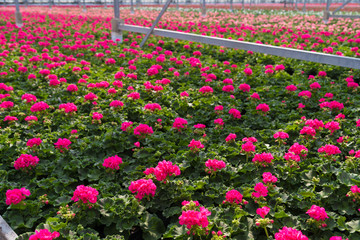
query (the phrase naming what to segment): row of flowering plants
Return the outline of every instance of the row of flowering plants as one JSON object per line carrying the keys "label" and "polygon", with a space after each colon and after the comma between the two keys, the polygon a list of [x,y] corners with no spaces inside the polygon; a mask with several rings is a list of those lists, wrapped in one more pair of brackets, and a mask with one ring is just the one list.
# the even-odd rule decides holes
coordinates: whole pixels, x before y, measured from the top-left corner
{"label": "row of flowering plants", "polygon": [[[360,177],[359,173],[360,143],[357,137],[360,132],[358,83],[360,71],[293,60],[169,39],[151,37],[146,47],[141,49],[137,46],[143,35],[124,33],[124,43],[118,44],[110,40],[109,19],[97,15],[77,16],[58,9],[46,14],[29,7],[23,29],[15,27],[11,9],[1,9],[0,30],[0,147],[2,155],[0,166],[0,213],[22,239],[296,239],[360,239]],[[208,23],[227,18],[220,14]],[[305,19],[302,25],[307,32],[306,23]]]}

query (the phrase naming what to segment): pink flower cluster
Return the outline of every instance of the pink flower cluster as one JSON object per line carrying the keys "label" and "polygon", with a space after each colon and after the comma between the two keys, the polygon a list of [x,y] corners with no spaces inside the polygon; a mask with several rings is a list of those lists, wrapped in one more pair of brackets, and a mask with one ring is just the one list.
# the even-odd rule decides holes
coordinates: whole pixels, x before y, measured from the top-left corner
{"label": "pink flower cluster", "polygon": [[122,158],[117,156],[118,155],[116,155],[105,159],[103,163],[103,165],[105,168],[109,168],[115,170],[119,170],[120,163],[121,165],[122,163]]}
{"label": "pink flower cluster", "polygon": [[18,118],[13,116],[6,116],[4,119],[4,121],[7,121],[11,123],[13,121],[18,121]]}
{"label": "pink flower cluster", "polygon": [[268,105],[264,103],[260,104],[256,107],[256,110],[261,111],[265,113],[269,111],[270,110],[269,105]]}
{"label": "pink flower cluster", "polygon": [[81,203],[89,205],[89,207],[92,206],[88,203],[92,203],[93,204],[97,202],[98,191],[94,188],[88,186],[80,185],[79,184],[73,194],[73,197],[70,199],[77,203],[80,199],[81,200],[80,204]]}
{"label": "pink flower cluster", "polygon": [[214,124],[221,126],[225,125],[224,124],[224,122],[222,118],[219,118],[214,120]]}
{"label": "pink flower cluster", "polygon": [[285,88],[288,92],[293,92],[297,90],[297,87],[294,85],[290,85]]}
{"label": "pink flower cluster", "polygon": [[99,120],[103,118],[103,115],[102,114],[97,112],[93,112],[92,115],[93,120]]}
{"label": "pink flower cluster", "polygon": [[319,153],[326,153],[327,156],[335,155],[336,154],[340,154],[341,152],[339,148],[337,146],[328,144],[327,145],[320,147],[318,150]]}
{"label": "pink flower cluster", "polygon": [[355,185],[351,187],[350,190],[352,193],[357,194],[355,193],[360,193],[360,188],[356,185]]}
{"label": "pink flower cluster", "polygon": [[289,138],[289,135],[285,132],[280,131],[278,132],[277,132],[272,136],[276,139],[280,138],[281,139],[285,139]]}
{"label": "pink flower cluster", "polygon": [[213,88],[212,88],[209,86],[204,86],[200,88],[199,91],[200,93],[205,94],[209,94],[213,93]]}
{"label": "pink flower cluster", "polygon": [[204,146],[201,142],[202,141],[197,141],[193,139],[189,142],[191,143],[187,146],[189,147],[191,151],[196,152],[205,147]]}
{"label": "pink flower cluster", "polygon": [[206,127],[206,125],[202,124],[198,124],[194,125],[194,128],[199,129],[205,129]]}
{"label": "pink flower cluster", "polygon": [[307,125],[315,129],[315,130],[319,130],[319,129],[324,127],[324,123],[320,120],[316,119],[312,120],[313,119],[308,119],[307,121],[306,119],[305,125]]}
{"label": "pink flower cluster", "polygon": [[38,118],[35,116],[27,116],[25,119],[25,121],[29,122],[32,123],[30,122],[34,122],[38,121]]}
{"label": "pink flower cluster", "polygon": [[226,193],[225,200],[224,199],[223,204],[228,203],[238,205],[242,204],[242,203],[246,205],[248,203],[247,201],[243,201],[243,195],[238,191],[234,189],[232,190],[231,190]]}
{"label": "pink flower cluster", "polygon": [[339,111],[343,109],[344,107],[343,103],[341,103],[336,101],[332,101],[330,102],[323,102],[319,104],[320,108],[328,108],[332,110],[336,110]]}
{"label": "pink flower cluster", "polygon": [[257,198],[266,197],[268,193],[268,186],[266,186],[262,183],[257,183],[254,188],[254,192],[252,193],[252,197],[255,198]]}
{"label": "pink flower cluster", "polygon": [[177,176],[181,174],[180,168],[176,165],[174,164],[170,161],[162,160],[164,161],[159,162],[156,168],[149,168],[144,171],[144,174],[148,175],[152,174],[155,175],[155,176],[158,181],[163,181],[165,184],[169,177],[174,175]]}
{"label": "pink flower cluster", "polygon": [[64,104],[60,104],[59,106],[59,110],[63,110],[63,108],[65,113],[69,113],[76,112],[78,110],[76,105],[73,103],[66,103]]}
{"label": "pink flower cluster", "polygon": [[14,162],[14,166],[16,170],[21,169],[31,169],[31,168],[36,166],[39,162],[39,158],[37,156],[33,156],[28,154],[21,154],[19,158]]}
{"label": "pink flower cluster", "polygon": [[256,211],[256,212],[261,218],[265,218],[265,216],[269,213],[270,209],[269,207],[265,206],[261,208],[258,208]]}
{"label": "pink flower cluster", "polygon": [[[223,112],[223,106],[221,105],[217,105],[219,106],[215,106],[214,109],[217,114],[219,114],[222,110]],[[229,113],[230,115],[230,112]]]}
{"label": "pink flower cluster", "polygon": [[269,172],[264,172],[262,176],[264,184],[267,184],[276,183],[278,179],[277,178],[277,177],[273,175]]}
{"label": "pink flower cluster", "polygon": [[260,98],[259,94],[255,92],[256,93],[253,93],[250,97],[255,100],[255,99],[260,100]]}
{"label": "pink flower cluster", "polygon": [[[344,239],[340,236],[332,236],[332,238],[331,236],[329,240],[342,240]],[[349,240],[347,237],[345,240]]]}
{"label": "pink flower cluster", "polygon": [[136,198],[140,201],[141,200],[142,200],[145,195],[150,196],[150,195],[154,197],[156,189],[156,185],[153,183],[152,179],[139,179],[139,180],[131,182],[129,189],[132,193],[137,193],[135,197]]}
{"label": "pink flower cluster", "polygon": [[234,108],[233,108],[231,109],[230,109],[228,113],[234,117],[232,118],[239,119],[241,118],[241,114],[240,111]]}
{"label": "pink flower cluster", "polygon": [[71,92],[75,92],[79,90],[78,89],[77,85],[73,84],[69,84],[67,87],[67,91]]}
{"label": "pink flower cluster", "polygon": [[179,131],[181,131],[181,129],[186,128],[188,123],[187,120],[178,117],[178,118],[175,119],[172,127],[178,130]]}
{"label": "pink flower cluster", "polygon": [[259,154],[255,154],[254,158],[252,160],[253,163],[258,164],[265,167],[271,164],[273,159],[274,159],[274,158],[271,153],[263,153]]}
{"label": "pink flower cluster", "polygon": [[62,151],[67,150],[70,148],[71,141],[69,139],[63,138],[64,139],[59,138],[57,142],[53,144],[56,146],[54,147],[60,150],[60,152],[64,152]]}
{"label": "pink flower cluster", "polygon": [[183,211],[181,216],[179,218],[179,224],[182,225],[186,225],[187,229],[191,230],[192,228],[198,226],[204,228],[206,228],[209,224],[207,217],[208,216],[212,213],[205,208],[204,207],[200,207],[200,211],[192,210]]}
{"label": "pink flower cluster", "polygon": [[38,231],[37,229],[34,234],[29,237],[29,240],[52,240],[59,237],[60,235],[60,233],[55,231],[56,232],[51,233],[48,229],[41,229]]}
{"label": "pink flower cluster", "polygon": [[325,126],[326,129],[330,130],[330,131],[332,135],[335,131],[340,129],[340,125],[339,123],[335,121],[333,121],[326,123]]}
{"label": "pink flower cluster", "polygon": [[10,108],[14,107],[14,103],[10,101],[5,101],[0,104],[0,108],[6,109],[10,109]]}
{"label": "pink flower cluster", "polygon": [[247,152],[245,153],[255,152],[255,150],[256,146],[250,141],[249,141],[244,144],[242,144],[241,149],[242,147],[242,151]]}
{"label": "pink flower cluster", "polygon": [[121,130],[124,131],[128,131],[128,129],[132,129],[132,124],[134,123],[130,121],[128,122],[123,122],[121,126]]}
{"label": "pink flower cluster", "polygon": [[303,235],[301,231],[288,227],[287,228],[286,226],[281,229],[280,229],[278,233],[275,233],[275,240],[308,240],[308,238],[304,235]]}
{"label": "pink flower cluster", "polygon": [[26,103],[36,102],[37,100],[36,96],[32,94],[31,94],[26,93],[22,95],[21,100],[26,100]]}
{"label": "pink flower cluster", "polygon": [[22,189],[16,189],[10,190],[10,189],[6,191],[6,204],[9,205],[14,204],[14,205],[18,204],[27,198],[26,197],[26,196],[30,196],[31,194],[29,190],[25,188],[20,188]]}
{"label": "pink flower cluster", "polygon": [[253,142],[251,143],[257,142],[257,139],[254,137],[247,137],[249,138],[246,137],[242,139],[242,142]]}
{"label": "pink flower cluster", "polygon": [[204,170],[208,173],[212,173],[211,174],[226,167],[226,163],[223,161],[215,159],[208,159],[205,163],[206,169]]}
{"label": "pink flower cluster", "polygon": [[327,218],[329,218],[324,208],[320,207],[316,205],[312,205],[312,207],[306,212],[309,216],[317,221],[323,221]]}
{"label": "pink flower cluster", "polygon": [[301,136],[302,135],[306,135],[310,136],[314,138],[316,135],[316,130],[313,128],[308,126],[304,126],[300,131]]}
{"label": "pink flower cluster", "polygon": [[114,100],[108,105],[111,107],[116,108],[120,108],[124,106],[124,103],[122,101],[118,100]]}
{"label": "pink flower cluster", "polygon": [[91,92],[90,93],[84,96],[85,101],[92,101],[98,99],[98,96]]}
{"label": "pink flower cluster", "polygon": [[298,94],[299,97],[304,97],[302,98],[307,99],[311,98],[312,94],[310,91],[303,91]]}
{"label": "pink flower cluster", "polygon": [[289,148],[288,152],[290,152],[301,157],[306,157],[308,152],[308,149],[303,145],[297,144],[299,143],[295,143]]}
{"label": "pink flower cluster", "polygon": [[42,101],[37,103],[36,103],[31,106],[30,111],[33,112],[39,112],[44,111],[49,108],[49,105],[46,103]]}
{"label": "pink flower cluster", "polygon": [[310,84],[310,87],[313,91],[313,89],[317,90],[315,89],[320,89],[321,87],[321,85],[317,82],[313,82],[315,83]]}
{"label": "pink flower cluster", "polygon": [[145,111],[146,110],[152,111],[155,112],[153,111],[160,110],[158,111],[162,110],[161,106],[157,103],[151,103],[144,106]]}
{"label": "pink flower cluster", "polygon": [[300,162],[300,156],[295,154],[291,152],[288,152],[287,154],[286,152],[284,156],[285,160],[289,161]]}
{"label": "pink flower cluster", "polygon": [[245,83],[239,85],[239,90],[243,91],[244,92],[249,92],[251,88],[250,85],[249,85]]}
{"label": "pink flower cluster", "polygon": [[146,124],[139,124],[139,126],[137,126],[134,130],[134,135],[142,137],[150,136],[153,134],[153,130],[152,127],[151,127]]}
{"label": "pink flower cluster", "polygon": [[237,137],[236,134],[232,133],[230,133],[226,138],[225,140],[226,142],[235,141],[236,137]]}
{"label": "pink flower cluster", "polygon": [[31,148],[33,148],[35,145],[35,147],[40,146],[40,145],[42,142],[43,141],[39,138],[33,138],[28,140],[26,145]]}

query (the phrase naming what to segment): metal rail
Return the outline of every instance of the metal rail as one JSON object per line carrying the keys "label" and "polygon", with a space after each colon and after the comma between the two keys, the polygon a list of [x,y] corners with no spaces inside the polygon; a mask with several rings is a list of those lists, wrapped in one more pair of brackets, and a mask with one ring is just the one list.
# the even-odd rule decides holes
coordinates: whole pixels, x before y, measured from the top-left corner
{"label": "metal rail", "polygon": [[[282,57],[308,61],[313,62],[332,65],[356,69],[360,69],[360,59],[356,58],[339,56],[295,49],[272,46],[242,41],[233,40],[220,38],[187,33],[173,31],[161,29],[154,29],[152,34],[159,36],[202,43],[212,45],[220,46],[237,49],[245,50]],[[148,33],[150,28],[129,25],[125,25],[119,24],[119,30],[123,31],[127,31],[146,34]]]}
{"label": "metal rail", "polygon": [[0,214],[0,239],[3,240],[15,240],[18,236],[7,223],[2,217]]}

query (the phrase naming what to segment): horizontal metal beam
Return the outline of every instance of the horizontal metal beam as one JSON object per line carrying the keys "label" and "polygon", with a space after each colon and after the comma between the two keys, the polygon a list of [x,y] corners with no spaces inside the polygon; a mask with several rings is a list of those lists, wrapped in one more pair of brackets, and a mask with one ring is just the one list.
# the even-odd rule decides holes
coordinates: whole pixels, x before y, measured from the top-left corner
{"label": "horizontal metal beam", "polygon": [[[153,34],[154,35],[189,41],[196,42],[213,45],[245,50],[277,56],[302,60],[319,63],[351,68],[360,69],[360,59],[356,58],[333,55],[301,50],[281,47],[234,40],[220,38],[180,32],[161,29],[154,29]],[[141,33],[146,34],[149,30],[149,28],[130,25],[119,25],[119,29],[123,31],[127,31]]]}
{"label": "horizontal metal beam", "polygon": [[331,18],[360,18],[360,15],[330,15]]}

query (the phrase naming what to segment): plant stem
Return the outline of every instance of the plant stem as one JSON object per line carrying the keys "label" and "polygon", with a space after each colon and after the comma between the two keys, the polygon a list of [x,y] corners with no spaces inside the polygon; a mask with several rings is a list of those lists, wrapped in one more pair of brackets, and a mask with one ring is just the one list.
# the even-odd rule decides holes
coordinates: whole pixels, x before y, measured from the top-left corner
{"label": "plant stem", "polygon": [[265,232],[268,239],[269,239],[269,235],[266,227],[264,227]]}

